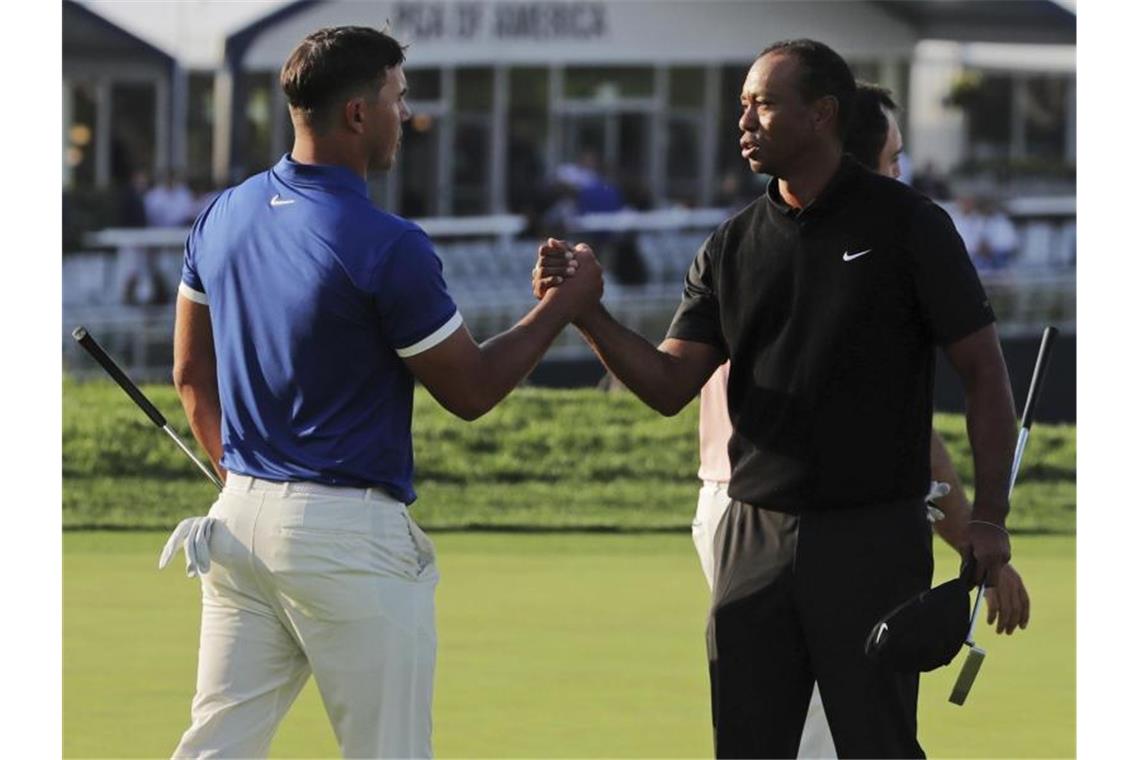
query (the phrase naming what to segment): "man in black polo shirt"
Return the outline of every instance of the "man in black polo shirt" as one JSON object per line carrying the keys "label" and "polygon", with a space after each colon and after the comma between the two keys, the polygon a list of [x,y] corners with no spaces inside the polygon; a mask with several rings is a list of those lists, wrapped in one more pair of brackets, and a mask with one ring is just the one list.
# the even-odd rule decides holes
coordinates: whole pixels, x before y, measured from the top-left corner
{"label": "man in black polo shirt", "polygon": [[[754,63],[742,87],[741,149],[753,172],[773,175],[766,194],[721,225],[703,245],[687,276],[683,299],[665,340],[657,349],[598,307],[583,313],[575,322],[608,369],[651,407],[670,416],[685,406],[726,357],[733,363],[728,385],[732,501],[717,533],[717,576],[708,634],[715,746],[719,757],[794,757],[814,677],[818,681],[839,756],[921,757],[916,728],[918,674],[893,672],[863,656],[864,637],[881,614],[930,585],[933,561],[923,496],[928,488],[934,351],[940,345],[964,382],[977,485],[966,550],[978,560],[978,576],[996,577],[1009,558],[1006,491],[1015,440],[1014,405],[989,303],[951,221],[937,206],[898,182],[874,174],[841,153],[855,83],[844,60],[820,42],[800,40],[771,45]],[[540,256],[565,255],[559,243],[540,250]]]}

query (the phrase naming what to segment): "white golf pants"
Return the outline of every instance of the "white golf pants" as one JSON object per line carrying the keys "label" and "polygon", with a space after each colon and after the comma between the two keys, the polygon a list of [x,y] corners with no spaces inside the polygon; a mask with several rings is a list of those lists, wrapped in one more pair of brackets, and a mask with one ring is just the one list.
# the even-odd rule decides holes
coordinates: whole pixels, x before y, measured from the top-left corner
{"label": "white golf pants", "polygon": [[[727,493],[728,482],[705,480],[700,490],[696,512],[692,524],[692,536],[702,569],[711,590],[714,582],[714,552],[716,531],[731,501]],[[837,753],[826,718],[817,683],[813,688],[798,753],[798,758],[837,758]]]}
{"label": "white golf pants", "polygon": [[303,483],[272,483],[232,474],[209,514],[218,520],[210,540],[211,567],[202,578],[203,603],[196,693],[191,710],[192,723],[175,751],[174,757],[264,757],[279,723],[311,673],[315,680],[344,757],[431,757],[431,707],[436,648],[434,593],[438,578],[433,545],[411,519],[405,506],[380,490],[335,488]]}

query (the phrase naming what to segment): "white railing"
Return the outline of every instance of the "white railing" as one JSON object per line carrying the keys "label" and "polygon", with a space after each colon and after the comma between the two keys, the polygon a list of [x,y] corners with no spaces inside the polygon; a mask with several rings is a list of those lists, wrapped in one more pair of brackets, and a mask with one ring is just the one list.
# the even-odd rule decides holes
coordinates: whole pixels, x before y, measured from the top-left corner
{"label": "white railing", "polygon": [[[466,217],[437,217],[414,219],[432,238],[480,237],[512,239],[522,232],[526,225],[526,218],[518,215],[491,215]],[[189,232],[189,227],[148,227],[144,228],[110,228],[89,233],[83,240],[88,247],[117,249],[130,248],[183,248]]]}
{"label": "white railing", "polygon": [[[79,374],[91,368],[76,355],[69,333],[76,324],[84,323],[113,350],[135,375],[164,379],[169,366],[173,305],[127,306],[122,303],[124,268],[132,256],[136,268],[141,260],[162,279],[171,295],[176,290],[187,229],[179,228],[106,229],[87,236],[86,243],[96,250],[64,258],[64,330],[65,362]],[[528,276],[540,241],[519,238],[527,223],[520,215],[415,219],[436,242],[452,292],[472,332],[481,339],[511,327],[533,303]],[[1023,221],[1023,255],[1010,270],[982,274],[1004,334],[1038,331],[1044,322],[1075,329],[1075,200],[1071,199],[1023,199],[1007,204],[1014,218]],[[655,341],[663,335],[679,300],[684,275],[704,237],[727,216],[722,208],[631,211],[580,216],[572,226],[572,233],[634,233],[649,280],[645,285],[623,286],[608,278],[605,302],[618,319]],[[590,353],[575,331],[567,330],[549,353],[552,358],[581,358]]]}

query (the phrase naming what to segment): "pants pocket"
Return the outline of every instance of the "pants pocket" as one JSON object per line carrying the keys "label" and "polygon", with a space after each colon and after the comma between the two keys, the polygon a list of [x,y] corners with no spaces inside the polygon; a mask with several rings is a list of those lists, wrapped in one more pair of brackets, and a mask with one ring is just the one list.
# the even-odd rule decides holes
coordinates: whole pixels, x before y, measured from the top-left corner
{"label": "pants pocket", "polygon": [[405,507],[402,511],[417,557],[418,570],[417,577],[421,578],[435,571],[436,551],[432,541],[413,519]]}

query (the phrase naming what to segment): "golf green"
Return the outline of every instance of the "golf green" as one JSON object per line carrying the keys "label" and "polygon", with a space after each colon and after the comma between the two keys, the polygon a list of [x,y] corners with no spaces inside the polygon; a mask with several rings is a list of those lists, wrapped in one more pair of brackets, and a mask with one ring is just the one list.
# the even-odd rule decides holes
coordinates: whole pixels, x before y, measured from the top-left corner
{"label": "golf green", "polygon": [[[638,535],[451,533],[436,536],[442,579],[437,598],[439,635],[434,744],[440,757],[711,757],[704,634],[707,593],[689,538],[684,534]],[[68,757],[168,757],[188,721],[197,652],[198,584],[182,576],[179,566],[159,574],[155,565],[165,534],[84,532],[64,534],[64,755]],[[989,655],[964,708],[946,702],[959,662],[923,678],[919,723],[921,740],[931,757],[1073,757],[1075,750],[1075,539],[1071,536],[1016,537],[1014,558],[1034,598],[1030,627],[1007,638],[983,631],[977,637]],[[274,757],[337,756],[336,745],[311,682],[284,722],[271,749]],[[939,544],[937,580],[948,578],[955,570],[952,554]]]}

